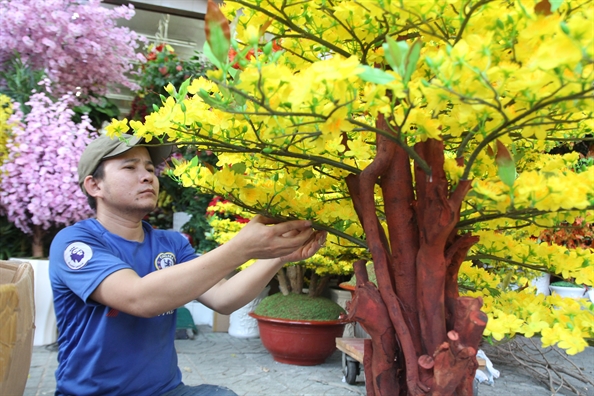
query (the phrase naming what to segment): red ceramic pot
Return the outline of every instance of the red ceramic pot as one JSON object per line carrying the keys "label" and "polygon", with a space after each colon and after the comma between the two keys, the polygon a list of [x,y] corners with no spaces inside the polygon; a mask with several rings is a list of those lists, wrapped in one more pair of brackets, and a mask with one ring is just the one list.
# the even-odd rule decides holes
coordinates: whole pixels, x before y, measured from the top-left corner
{"label": "red ceramic pot", "polygon": [[346,282],[343,282],[338,285],[341,289],[350,291],[351,293],[351,297],[354,297],[355,288],[356,288],[355,286],[350,284]]}
{"label": "red ceramic pot", "polygon": [[324,321],[305,321],[274,318],[257,315],[253,313],[248,314],[257,320],[262,343],[276,362],[304,366],[311,366],[321,364],[336,350],[336,337],[342,337],[346,321],[342,320]]}

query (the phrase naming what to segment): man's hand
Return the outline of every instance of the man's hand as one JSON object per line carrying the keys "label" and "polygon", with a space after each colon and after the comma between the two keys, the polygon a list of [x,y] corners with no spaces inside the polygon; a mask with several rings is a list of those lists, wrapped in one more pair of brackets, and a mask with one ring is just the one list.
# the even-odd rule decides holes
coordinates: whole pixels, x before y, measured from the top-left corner
{"label": "man's hand", "polygon": [[287,255],[279,258],[284,263],[302,261],[307,259],[311,257],[325,244],[327,233],[326,231],[315,231],[309,239],[300,247],[295,251]]}
{"label": "man's hand", "polygon": [[319,248],[319,244],[315,241],[309,241],[314,233],[310,221],[302,220],[289,221],[275,224],[275,220],[260,215],[256,215],[229,243],[237,246],[238,254],[246,255],[245,260],[254,259],[265,259],[289,256],[293,257],[294,252],[296,257],[306,256],[309,251],[313,255]]}

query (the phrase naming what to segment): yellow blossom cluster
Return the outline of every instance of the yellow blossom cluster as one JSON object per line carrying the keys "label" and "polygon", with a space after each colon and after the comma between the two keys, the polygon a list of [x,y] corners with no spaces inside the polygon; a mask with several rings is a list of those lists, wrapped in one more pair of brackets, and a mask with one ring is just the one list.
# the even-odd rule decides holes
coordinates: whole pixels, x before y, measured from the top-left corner
{"label": "yellow blossom cluster", "polygon": [[527,288],[520,290],[501,290],[505,275],[499,276],[480,268],[474,266],[468,261],[463,263],[460,272],[461,279],[473,285],[476,290],[462,293],[469,296],[482,298],[484,303],[482,309],[489,317],[484,335],[494,341],[499,341],[513,337],[517,334],[521,334],[527,337],[531,337],[541,334],[543,346],[557,345],[566,350],[568,354],[575,354],[584,350],[587,345],[585,339],[594,338],[594,304],[586,298],[576,300],[560,297],[555,294],[548,296],[541,294],[535,294],[534,287],[524,284]]}

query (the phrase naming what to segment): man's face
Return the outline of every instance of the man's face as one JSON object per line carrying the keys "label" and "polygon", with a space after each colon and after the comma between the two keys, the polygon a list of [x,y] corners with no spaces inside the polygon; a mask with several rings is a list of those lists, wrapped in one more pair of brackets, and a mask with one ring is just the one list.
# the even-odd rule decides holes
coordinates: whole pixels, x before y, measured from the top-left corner
{"label": "man's face", "polygon": [[159,182],[154,173],[154,166],[149,155],[148,150],[144,147],[135,147],[116,157],[104,161],[104,178],[97,183],[102,188],[97,200],[103,205],[126,212],[136,212],[142,217],[153,210],[156,206],[159,192]]}

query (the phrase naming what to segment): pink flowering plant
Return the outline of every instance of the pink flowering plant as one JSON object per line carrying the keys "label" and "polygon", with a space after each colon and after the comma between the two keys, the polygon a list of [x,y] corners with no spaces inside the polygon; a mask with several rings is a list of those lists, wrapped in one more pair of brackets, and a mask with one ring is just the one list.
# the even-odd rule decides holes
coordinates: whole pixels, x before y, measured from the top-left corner
{"label": "pink flowering plant", "polygon": [[91,216],[93,214],[77,182],[77,163],[84,149],[97,134],[86,115],[82,116],[80,123],[74,123],[72,105],[76,97],[70,93],[62,95],[59,99],[54,101],[45,92],[33,94],[27,104],[32,110],[24,116],[16,104],[9,123],[16,124],[10,133],[6,145],[9,154],[0,167],[0,214],[4,215],[26,234],[32,235],[33,256],[37,257],[44,256],[43,247],[43,238],[52,227],[62,227]]}
{"label": "pink flowering plant", "polygon": [[79,102],[83,102],[91,96],[97,97],[106,94],[106,84],[122,85],[136,91],[139,87],[125,75],[132,72],[141,56],[134,51],[138,46],[139,36],[128,28],[116,26],[116,20],[123,18],[129,20],[135,14],[132,6],[122,6],[111,9],[100,6],[100,0],[77,1],[73,0],[24,0],[14,1],[0,0],[0,18],[2,25],[0,32],[0,69],[16,54],[33,69],[44,71],[54,84],[54,94],[58,97],[69,92],[77,93]]}

